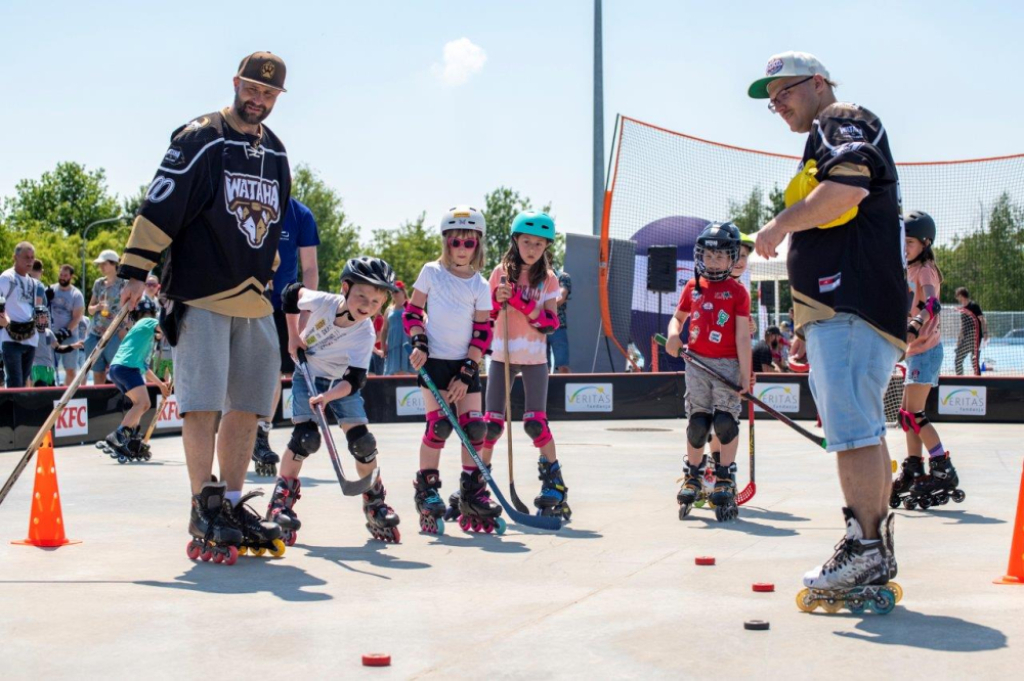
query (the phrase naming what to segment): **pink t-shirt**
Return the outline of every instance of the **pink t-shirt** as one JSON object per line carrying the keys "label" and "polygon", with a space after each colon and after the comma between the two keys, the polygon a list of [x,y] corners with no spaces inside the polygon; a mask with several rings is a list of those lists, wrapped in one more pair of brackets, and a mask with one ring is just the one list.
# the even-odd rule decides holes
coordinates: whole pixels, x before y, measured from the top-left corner
{"label": "pink t-shirt", "polygon": [[[517,310],[508,306],[509,346],[511,353],[511,364],[524,365],[536,365],[547,364],[547,336],[532,326],[527,317]],[[541,307],[548,301],[557,299],[560,293],[557,276],[550,269],[541,289],[529,288],[528,297],[537,301],[537,305]],[[504,317],[505,309],[496,318],[492,359],[505,363]],[[499,265],[492,273],[489,282],[492,293],[500,285],[501,277],[506,275],[503,266]],[[521,287],[528,287],[528,275],[524,271],[520,276],[519,283]]]}
{"label": "pink t-shirt", "polygon": [[[934,296],[940,297],[940,279],[938,271],[932,261],[925,263],[914,263],[909,266],[907,272],[907,278],[911,303],[909,317],[912,318],[923,311],[918,308],[918,303],[924,303],[928,297],[923,290],[925,286],[933,286]],[[940,331],[940,315],[932,318],[921,328],[919,336],[915,339],[912,334],[907,337],[910,342],[907,352],[907,356],[919,355],[937,346],[941,342]]]}

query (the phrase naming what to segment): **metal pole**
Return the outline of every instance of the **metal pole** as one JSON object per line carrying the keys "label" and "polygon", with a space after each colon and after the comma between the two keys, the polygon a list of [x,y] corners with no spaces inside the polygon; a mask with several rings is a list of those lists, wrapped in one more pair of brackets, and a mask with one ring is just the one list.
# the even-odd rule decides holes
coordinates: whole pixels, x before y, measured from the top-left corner
{"label": "metal pole", "polygon": [[88,296],[88,285],[86,277],[86,252],[89,232],[94,226],[116,222],[123,220],[130,220],[130,216],[121,215],[116,217],[104,219],[92,222],[85,227],[83,231],[81,251],[81,264],[80,285],[84,296]]}
{"label": "metal pole", "polygon": [[594,9],[594,70],[593,93],[593,200],[593,235],[600,236],[602,227],[604,195],[604,151],[603,140],[604,136],[603,123],[603,66],[602,25],[602,5],[601,0],[595,0]]}

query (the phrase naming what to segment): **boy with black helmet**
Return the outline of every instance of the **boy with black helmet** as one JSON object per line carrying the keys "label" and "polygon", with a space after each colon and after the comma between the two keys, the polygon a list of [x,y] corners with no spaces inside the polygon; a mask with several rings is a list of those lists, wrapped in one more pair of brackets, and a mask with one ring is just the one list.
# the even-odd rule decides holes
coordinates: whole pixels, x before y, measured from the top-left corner
{"label": "boy with black helmet", "polygon": [[[342,271],[340,295],[307,289],[300,283],[289,284],[282,293],[282,304],[287,320],[289,340],[288,352],[295,359],[299,347],[305,350],[308,369],[315,385],[308,385],[301,371],[293,374],[292,395],[294,429],[281,463],[280,473],[265,517],[281,526],[285,543],[293,545],[301,525],[293,506],[300,497],[300,473],[304,459],[321,448],[320,430],[313,419],[312,405],[321,404],[326,412],[333,412],[346,437],[349,451],[355,459],[359,478],[365,477],[377,468],[377,442],[367,427],[368,422],[360,390],[365,383],[371,355],[376,338],[372,321],[396,286],[393,269],[382,259],[363,256],[349,260]],[[371,535],[381,541],[396,542],[400,541],[398,516],[386,502],[383,484],[381,479],[363,495],[363,509]],[[300,312],[310,312],[305,327],[299,330]]]}
{"label": "boy with black helmet", "polygon": [[34,316],[38,339],[38,343],[31,368],[30,387],[52,387],[56,385],[56,355],[74,352],[83,346],[82,341],[62,346],[54,332],[50,329],[49,320],[50,314],[47,305],[37,305],[34,309]]}
{"label": "boy with black helmet", "polygon": [[[690,320],[687,344],[691,352],[721,374],[749,392],[751,349],[748,320],[750,307],[749,293],[730,274],[739,257],[741,236],[738,229],[731,222],[709,224],[699,236],[694,247],[694,277],[684,287],[678,307],[669,325],[666,349],[671,356],[678,356],[684,344],[680,336],[684,323]],[[689,423],[687,429],[687,457],[684,482],[677,496],[681,518],[686,516],[702,492],[701,469],[705,464],[703,452],[713,430],[721,442],[721,462],[715,462],[715,488],[710,497],[719,521],[733,520],[738,512],[735,500],[735,458],[738,445],[740,401],[737,393],[717,383],[702,371],[687,371],[685,400]]]}

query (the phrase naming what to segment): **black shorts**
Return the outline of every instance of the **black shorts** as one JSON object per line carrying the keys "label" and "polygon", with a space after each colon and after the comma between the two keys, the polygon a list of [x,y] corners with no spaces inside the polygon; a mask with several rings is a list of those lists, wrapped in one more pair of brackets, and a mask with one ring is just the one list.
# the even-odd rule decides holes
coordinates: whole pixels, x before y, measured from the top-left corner
{"label": "black shorts", "polygon": [[279,341],[280,349],[280,373],[285,374],[292,374],[295,370],[295,364],[288,352],[288,345],[289,339],[285,313],[281,310],[274,309],[273,315]]}
{"label": "black shorts", "polygon": [[[447,390],[453,379],[460,375],[464,360],[451,360],[428,358],[424,368],[434,382],[439,391]],[[478,374],[468,389],[467,394],[473,394],[483,392],[480,379]],[[422,379],[418,377],[418,385],[425,388],[426,386]]]}

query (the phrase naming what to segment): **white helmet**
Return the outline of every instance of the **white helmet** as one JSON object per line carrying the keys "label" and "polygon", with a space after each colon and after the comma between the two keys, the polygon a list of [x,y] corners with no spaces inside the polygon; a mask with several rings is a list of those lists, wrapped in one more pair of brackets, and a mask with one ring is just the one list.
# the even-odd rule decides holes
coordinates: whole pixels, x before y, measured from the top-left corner
{"label": "white helmet", "polygon": [[445,212],[440,222],[440,230],[442,234],[450,230],[457,229],[472,230],[484,235],[486,231],[486,226],[485,219],[482,213],[475,208],[467,205],[458,205]]}

